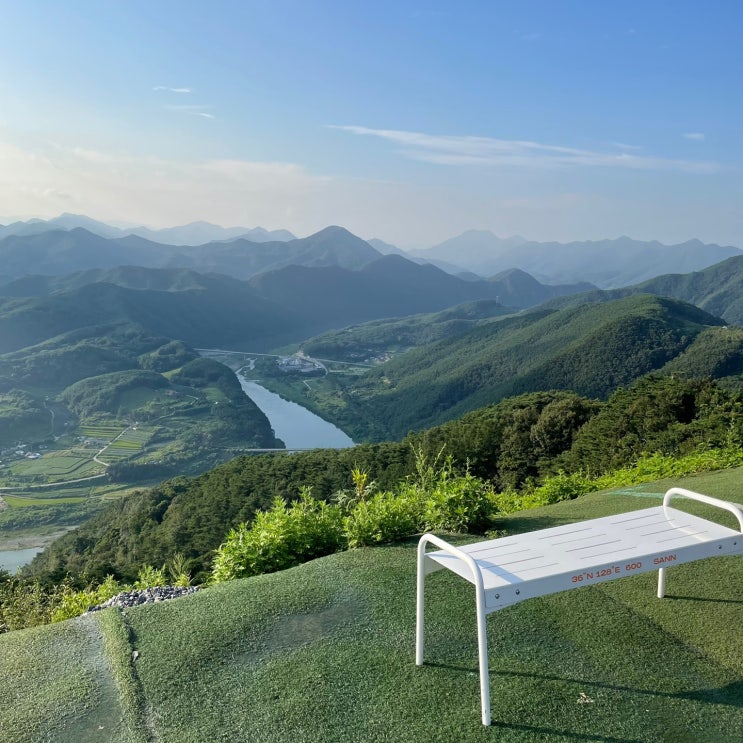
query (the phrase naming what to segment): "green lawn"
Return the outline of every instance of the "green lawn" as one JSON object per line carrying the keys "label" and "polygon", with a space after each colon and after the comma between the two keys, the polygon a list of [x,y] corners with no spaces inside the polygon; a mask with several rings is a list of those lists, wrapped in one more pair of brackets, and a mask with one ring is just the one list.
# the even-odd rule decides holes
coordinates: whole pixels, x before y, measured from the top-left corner
{"label": "green lawn", "polygon": [[[667,743],[740,743],[743,716],[743,558],[722,558],[669,569],[666,600],[655,599],[655,574],[651,573],[529,601],[492,614],[488,619],[493,726],[481,727],[473,591],[469,584],[444,570],[428,578],[426,666],[414,665],[415,542],[404,545],[339,553],[283,572],[220,585],[184,599],[130,610],[122,618],[114,610],[49,627],[0,635],[0,697],[5,701],[0,738],[8,743],[44,740],[161,740],[169,743],[215,741],[287,742],[440,741]],[[497,526],[511,533],[650,506],[665,487],[652,484],[627,493],[600,493],[511,516]],[[683,485],[722,497],[734,489],[734,474],[720,473],[687,479]]]}

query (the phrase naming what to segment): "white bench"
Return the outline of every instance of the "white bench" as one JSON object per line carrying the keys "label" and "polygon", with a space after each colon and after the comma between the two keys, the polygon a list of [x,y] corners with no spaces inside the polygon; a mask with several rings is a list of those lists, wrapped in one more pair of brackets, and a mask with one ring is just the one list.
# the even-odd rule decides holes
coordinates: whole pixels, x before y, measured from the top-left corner
{"label": "white bench", "polygon": [[[738,505],[680,488],[672,488],[665,494],[662,506],[456,547],[431,534],[422,535],[418,546],[416,638],[416,665],[424,663],[424,595],[426,575],[446,567],[475,585],[482,719],[484,726],[491,723],[486,620],[488,614],[527,599],[655,570],[659,570],[658,597],[663,598],[665,591],[665,572],[667,567],[715,556],[743,554],[743,512]],[[670,507],[673,496],[682,496],[728,510],[737,517],[741,528],[737,531]],[[425,552],[429,543],[440,548],[436,552]]]}

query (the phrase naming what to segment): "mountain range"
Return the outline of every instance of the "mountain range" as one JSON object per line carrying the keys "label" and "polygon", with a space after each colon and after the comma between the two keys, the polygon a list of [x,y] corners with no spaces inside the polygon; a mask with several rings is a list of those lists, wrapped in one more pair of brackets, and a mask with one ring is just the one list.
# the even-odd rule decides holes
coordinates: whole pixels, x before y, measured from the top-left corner
{"label": "mountain range", "polygon": [[[143,329],[151,335],[197,347],[271,351],[322,333],[372,321],[419,316],[406,324],[395,321],[313,341],[316,347],[344,347],[353,359],[385,354],[385,343],[399,350],[419,346],[354,380],[341,394],[349,395],[348,420],[337,420],[343,429],[364,419],[355,435],[398,436],[422,425],[431,425],[503,397],[548,386],[601,397],[617,386],[675,360],[705,328],[743,322],[743,254],[694,273],[662,275],[629,287],[603,291],[588,283],[545,285],[521,269],[506,269],[488,280],[457,277],[428,263],[417,263],[391,249],[385,254],[341,227],[329,227],[306,238],[257,243],[242,238],[193,246],[176,246],[152,242],[140,236],[102,237],[81,227],[24,235],[10,235],[0,240],[0,261],[4,271],[18,277],[0,287],[0,351],[16,373],[39,377],[48,346],[83,378],[86,357],[94,360],[91,376],[119,368],[101,349],[102,327]],[[700,345],[711,361],[702,364],[697,353],[687,367],[701,373],[729,376],[740,374],[740,337],[728,334]],[[522,250],[529,244],[514,237],[508,250]],[[462,305],[461,313],[435,314]],[[487,246],[488,235],[478,234],[481,245]],[[512,314],[540,304],[535,311]],[[501,317],[510,306],[512,317]]]}
{"label": "mountain range", "polygon": [[741,253],[737,247],[705,244],[696,239],[675,245],[664,245],[657,241],[638,241],[625,236],[613,239],[564,243],[528,241],[518,236],[502,239],[487,231],[470,231],[427,249],[413,251],[414,255],[423,259],[441,261],[460,266],[481,276],[490,276],[506,269],[517,268],[524,270],[542,282],[562,284],[587,281],[601,288],[613,288],[635,284],[665,273],[686,273],[699,270]]}
{"label": "mountain range", "polygon": [[693,304],[723,319],[732,324],[743,325],[743,256],[734,256],[710,267],[686,274],[672,274],[662,275],[633,286],[610,290],[596,290],[548,300],[548,307],[559,308],[589,302],[605,302],[639,293],[649,293],[676,298]]}
{"label": "mountain range", "polygon": [[[412,430],[435,425],[510,396],[541,390],[570,390],[589,397],[604,398],[614,390],[649,372],[659,370],[685,353],[683,362],[676,361],[675,371],[710,373],[713,358],[719,355],[718,374],[741,374],[740,363],[743,335],[739,330],[731,336],[731,345],[716,336],[714,341],[694,346],[696,338],[723,326],[725,322],[688,303],[669,298],[640,294],[600,303],[578,303],[559,310],[540,307],[515,315],[482,323],[460,334],[415,348],[347,383],[344,390],[348,406],[339,422],[359,441],[371,432],[377,440],[398,439]],[[705,364],[697,358],[705,355]]]}
{"label": "mountain range", "polygon": [[4,274],[18,278],[32,274],[61,275],[92,268],[111,268],[124,265],[133,265],[155,268],[175,267],[207,272],[217,272],[244,279],[261,272],[289,265],[332,265],[356,269],[382,255],[364,241],[340,227],[329,227],[307,238],[257,243],[243,238],[194,246],[177,246],[154,242],[135,235],[107,238],[80,227],[70,230],[55,230],[28,235],[10,235],[0,240],[0,262]]}
{"label": "mountain range", "polygon": [[175,245],[198,245],[214,241],[228,240],[243,237],[253,242],[284,241],[295,238],[288,230],[266,230],[262,228],[231,227],[227,228],[203,221],[198,221],[185,225],[159,229],[151,229],[143,226],[119,227],[104,223],[82,215],[64,213],[58,217],[47,220],[33,219],[26,221],[17,221],[4,226],[0,224],[0,238],[12,235],[31,235],[60,229],[69,231],[78,228],[82,228],[99,236],[111,238],[135,235],[159,243]]}
{"label": "mountain range", "polygon": [[605,290],[637,284],[659,275],[697,271],[741,253],[740,249],[692,240],[676,245],[664,245],[657,241],[638,241],[625,236],[616,239],[565,243],[529,241],[519,236],[500,238],[485,230],[471,230],[429,248],[406,251],[379,239],[362,240],[341,227],[329,227],[305,238],[296,238],[288,231],[238,227],[226,228],[203,222],[157,230],[141,227],[116,227],[79,215],[64,214],[51,220],[32,220],[0,226],[0,284],[31,273],[60,275],[90,268],[110,268],[117,265],[141,265],[151,267],[183,267],[204,272],[217,272],[245,279],[262,272],[291,265],[359,267],[383,255],[397,255],[419,264],[431,264],[463,280],[478,281],[518,268],[546,285],[569,285],[587,282]]}

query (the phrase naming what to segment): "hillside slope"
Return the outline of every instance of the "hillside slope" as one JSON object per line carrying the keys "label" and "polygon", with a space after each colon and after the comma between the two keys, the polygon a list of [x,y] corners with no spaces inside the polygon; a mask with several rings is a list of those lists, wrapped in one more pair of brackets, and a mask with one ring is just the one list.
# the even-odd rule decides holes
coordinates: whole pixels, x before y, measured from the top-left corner
{"label": "hillside slope", "polygon": [[[123,617],[115,609],[59,624],[0,635],[0,692],[3,696],[3,743],[33,743],[43,740],[143,743],[156,740],[195,743],[216,740],[276,743],[369,743],[410,740],[444,742],[566,740],[666,743],[708,740],[717,743],[737,743],[743,724],[743,658],[734,649],[739,645],[743,594],[739,558],[724,558],[676,567],[669,576],[667,600],[655,599],[653,573],[529,601],[494,614],[488,620],[493,726],[480,725],[477,653],[472,591],[466,582],[444,571],[428,581],[426,666],[414,666],[415,548],[410,545],[343,552],[285,571],[220,585],[183,599],[127,610]],[[665,487],[646,486],[642,496],[599,494],[507,517],[500,525],[511,534],[646,507]],[[706,492],[729,498],[730,477],[707,476],[702,483]]]}
{"label": "hillside slope", "polygon": [[509,396],[537,390],[568,389],[590,397],[606,397],[613,389],[661,367],[683,351],[696,336],[707,327],[723,325],[722,321],[692,306],[669,299],[640,295],[602,304],[585,304],[557,311],[542,309],[485,324],[463,335],[417,348],[365,374],[348,392],[355,413],[378,426],[384,426],[389,438],[399,438],[411,430],[434,425]]}
{"label": "hillside slope", "polygon": [[676,273],[662,275],[636,285],[619,289],[591,291],[549,300],[545,303],[545,307],[560,308],[590,302],[605,302],[641,293],[650,293],[662,296],[669,296],[695,305],[723,319],[732,324],[743,325],[743,256],[735,256],[704,269],[686,274]]}

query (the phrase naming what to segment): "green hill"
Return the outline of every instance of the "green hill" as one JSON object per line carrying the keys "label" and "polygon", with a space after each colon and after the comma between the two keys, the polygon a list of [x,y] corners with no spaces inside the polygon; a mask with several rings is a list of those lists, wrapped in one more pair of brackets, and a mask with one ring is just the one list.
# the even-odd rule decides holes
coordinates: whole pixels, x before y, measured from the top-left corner
{"label": "green hill", "polygon": [[670,374],[680,373],[690,377],[709,377],[722,380],[740,379],[743,374],[743,328],[731,326],[708,328],[699,334],[684,352],[667,363],[663,371]]}
{"label": "green hill", "polygon": [[306,354],[317,357],[350,362],[363,362],[379,356],[394,353],[435,341],[460,335],[485,321],[507,314],[511,312],[494,299],[463,303],[436,313],[418,314],[401,318],[376,320],[338,330],[332,330],[304,341],[300,346]]}
{"label": "green hill", "polygon": [[637,290],[651,292],[655,294],[675,297],[694,304],[709,312],[722,318],[731,323],[743,325],[743,256],[735,256],[703,270],[685,274],[671,274],[657,277],[639,285]]}
{"label": "green hill", "polygon": [[545,303],[545,307],[560,308],[590,302],[605,302],[641,293],[651,293],[656,295],[672,297],[695,305],[716,316],[720,317],[729,323],[739,325],[743,324],[743,256],[734,256],[704,269],[684,274],[664,274],[641,283],[623,288],[604,291],[596,290],[549,300]]}
{"label": "green hill", "polygon": [[605,398],[613,390],[663,366],[684,351],[698,334],[709,327],[724,325],[722,321],[690,305],[670,299],[641,295],[599,304],[584,304],[559,310],[541,309],[482,325],[462,335],[417,348],[349,382],[346,392],[348,403],[342,425],[359,439],[364,431],[383,431],[381,438],[399,438],[411,430],[432,426],[509,396],[537,390],[566,389],[591,397]]}
{"label": "green hill", "polygon": [[284,339],[301,337],[307,327],[303,321],[272,302],[257,295],[247,284],[224,277],[215,277],[203,288],[180,291],[137,289],[104,283],[87,284],[79,288],[49,296],[0,299],[0,353],[12,351],[42,342],[57,335],[87,327],[93,324],[135,324],[155,334],[203,347],[244,343],[252,348],[265,349]]}
{"label": "green hill", "polygon": [[[426,666],[414,666],[415,550],[412,545],[342,552],[286,571],[222,584],[183,599],[127,610],[121,615],[114,609],[58,624],[0,635],[0,692],[3,698],[2,735],[3,743],[35,743],[40,740],[125,742],[164,741],[184,743],[224,740],[276,743],[427,741],[431,743],[482,741],[531,743],[536,740],[671,743],[698,741],[738,743],[743,725],[743,657],[739,652],[743,598],[739,557],[715,559],[674,568],[668,574],[668,598],[656,600],[654,573],[531,600],[488,617],[493,726],[480,725],[477,651],[472,592],[468,584],[448,572],[430,577],[428,588]],[[639,495],[598,494],[504,518],[499,526],[511,534],[649,506],[668,485],[645,486]],[[737,493],[740,471],[693,479],[693,487],[723,498]]]}

